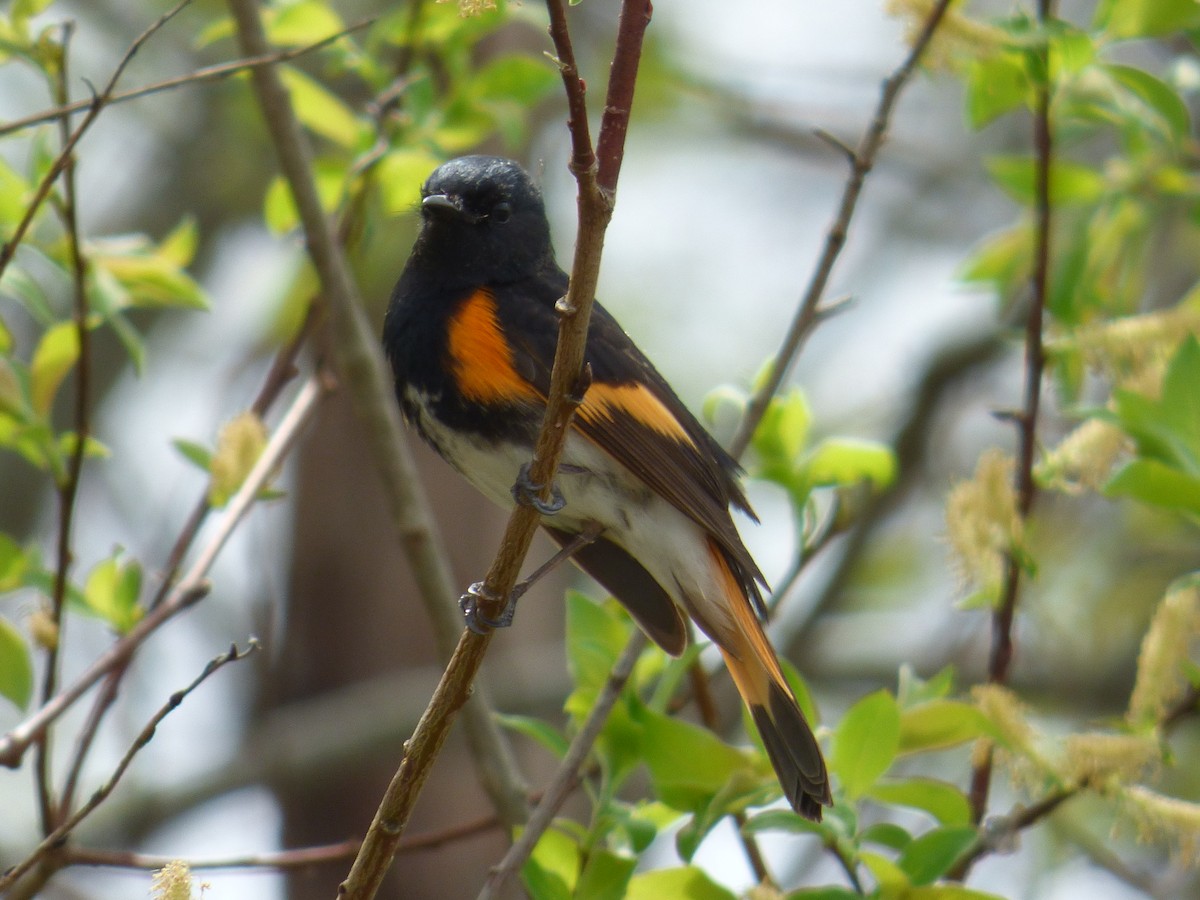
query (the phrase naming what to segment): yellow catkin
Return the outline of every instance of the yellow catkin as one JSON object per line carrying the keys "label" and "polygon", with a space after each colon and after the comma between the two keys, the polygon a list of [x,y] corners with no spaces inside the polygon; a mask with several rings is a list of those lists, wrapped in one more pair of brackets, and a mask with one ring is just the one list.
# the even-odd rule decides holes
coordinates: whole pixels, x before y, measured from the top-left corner
{"label": "yellow catkin", "polygon": [[176,859],[154,873],[151,888],[151,895],[158,900],[193,900],[192,882],[190,870],[186,863]]}
{"label": "yellow catkin", "polygon": [[[1006,37],[1001,28],[967,17],[952,5],[945,13],[923,56],[923,65],[933,69],[954,69],[971,60],[985,58],[1005,47]],[[910,45],[914,44],[922,32],[935,5],[935,0],[886,0],[885,13],[901,20],[907,25],[905,39]]]}
{"label": "yellow catkin", "polygon": [[1068,736],[1065,743],[1065,763],[1063,775],[1068,782],[1101,789],[1113,782],[1124,783],[1145,776],[1161,760],[1158,742],[1144,736],[1102,733],[1082,733]]}
{"label": "yellow catkin", "polygon": [[1012,483],[1014,467],[1012,459],[1000,451],[993,448],[982,455],[971,480],[959,483],[951,491],[947,501],[946,514],[947,537],[964,581],[984,591],[997,592],[1002,579],[1006,555],[1020,545],[1021,524]]}
{"label": "yellow catkin", "polygon": [[1124,807],[1133,819],[1138,830],[1138,839],[1146,842],[1166,839],[1176,850],[1182,863],[1189,866],[1200,864],[1200,805],[1160,794],[1135,784],[1123,790]]}
{"label": "yellow catkin", "polygon": [[1070,432],[1039,464],[1037,474],[1041,484],[1069,494],[1078,494],[1085,490],[1099,491],[1110,477],[1117,463],[1132,447],[1132,441],[1117,427],[1101,419],[1089,419]]}
{"label": "yellow catkin", "polygon": [[[495,0],[457,0],[460,16],[466,18],[480,15],[485,12],[496,8],[496,4]],[[435,0],[440,3],[448,2],[448,0]]]}
{"label": "yellow catkin", "polygon": [[1157,608],[1139,653],[1136,678],[1126,719],[1133,728],[1145,728],[1158,724],[1166,710],[1183,695],[1186,687],[1183,671],[1192,641],[1200,631],[1200,583],[1192,577],[1171,586]]}

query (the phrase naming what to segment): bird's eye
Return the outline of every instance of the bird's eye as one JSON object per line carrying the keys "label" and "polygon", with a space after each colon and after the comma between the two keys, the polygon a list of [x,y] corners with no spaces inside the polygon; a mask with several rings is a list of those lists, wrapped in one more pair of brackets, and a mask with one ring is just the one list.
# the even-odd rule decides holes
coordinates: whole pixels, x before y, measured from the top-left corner
{"label": "bird's eye", "polygon": [[509,203],[505,202],[500,202],[495,205],[491,213],[490,218],[496,222],[502,224],[508,221],[511,216],[511,207]]}

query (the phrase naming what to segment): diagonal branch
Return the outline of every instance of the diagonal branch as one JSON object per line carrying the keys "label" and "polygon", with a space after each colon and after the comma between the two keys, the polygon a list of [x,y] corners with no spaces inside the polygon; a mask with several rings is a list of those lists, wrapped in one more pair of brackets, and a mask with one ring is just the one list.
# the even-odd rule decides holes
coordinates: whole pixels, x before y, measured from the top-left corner
{"label": "diagonal branch", "polygon": [[0,765],[16,768],[30,745],[86,692],[107,674],[124,665],[147,638],[167,621],[188,608],[208,593],[207,573],[226,543],[290,449],[303,426],[311,416],[323,391],[320,375],[312,375],[304,384],[249,474],[226,508],[214,534],[192,565],[161,604],[153,608],[127,633],[96,659],[70,687],[63,690],[31,716],[0,739]]}
{"label": "diagonal branch", "polygon": [[206,66],[189,73],[166,79],[126,91],[113,92],[106,97],[64,102],[53,108],[0,124],[0,138],[57,119],[64,119],[75,113],[90,109],[100,98],[106,107],[193,84],[220,80],[258,67],[274,65],[301,57],[329,46],[344,37],[371,26],[377,20],[370,18],[358,22],[313,43],[266,54]]}
{"label": "diagonal branch", "polygon": [[129,63],[146,42],[189,4],[192,0],[181,0],[177,4],[161,16],[133,41],[118,63],[104,89],[86,104],[87,114],[65,142],[63,147],[43,178],[9,240],[0,245],[0,277],[4,273],[42,205],[51,192],[54,184],[72,160],[74,149],[115,93],[116,86]]}
{"label": "diagonal branch", "polygon": [[909,82],[948,8],[953,0],[940,0],[931,11],[905,59],[883,84],[880,99],[872,119],[857,148],[852,150],[836,140],[832,141],[846,156],[850,169],[837,213],[826,234],[824,246],[795,314],[767,377],[751,399],[739,428],[730,444],[730,453],[738,458],[748,446],[771,400],[777,393],[808,335],[821,317],[821,303],[827,283],[845,242],[865,181],[885,140],[895,107],[905,85]]}
{"label": "diagonal branch", "polygon": [[0,879],[0,893],[13,885],[18,879],[64,841],[78,825],[111,794],[136,756],[153,738],[157,727],[190,694],[219,669],[227,664],[244,658],[259,647],[258,642],[252,640],[245,650],[239,650],[235,644],[228,652],[211,660],[200,674],[185,688],[172,694],[168,700],[152,717],[127,750],[106,782],[98,788],[84,805],[45,837],[35,850],[21,862],[6,871]]}
{"label": "diagonal branch", "polygon": [[[588,377],[584,365],[587,331],[596,287],[605,230],[612,213],[612,196],[623,152],[623,139],[601,137],[610,150],[605,182],[600,184],[587,126],[584,85],[578,74],[561,1],[548,0],[552,35],[568,100],[573,151],[571,166],[579,187],[579,226],[568,294],[559,302],[560,326],[545,414],[530,469],[531,482],[542,485],[543,499],[547,499],[566,439],[568,427]],[[347,879],[339,886],[339,897],[366,900],[375,896],[425,780],[480,665],[492,636],[464,632],[427,710],[407,746],[407,753],[387,790]],[[533,507],[519,504],[510,517],[502,542],[481,588],[484,596],[506,598],[513,588],[540,517]],[[641,38],[629,39],[629,33],[648,26],[650,6],[645,0],[624,0],[620,18],[630,26],[615,52],[607,107],[625,111],[608,117],[609,122],[628,118],[641,48]]]}

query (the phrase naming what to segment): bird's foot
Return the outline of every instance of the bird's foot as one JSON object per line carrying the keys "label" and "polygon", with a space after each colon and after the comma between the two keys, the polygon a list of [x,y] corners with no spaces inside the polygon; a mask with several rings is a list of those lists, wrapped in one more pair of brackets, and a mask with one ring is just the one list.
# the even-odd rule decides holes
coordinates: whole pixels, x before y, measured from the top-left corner
{"label": "bird's foot", "polygon": [[533,508],[542,515],[551,516],[562,510],[566,504],[564,497],[556,485],[552,484],[550,489],[551,493],[549,500],[543,500],[539,495],[545,485],[533,483],[530,474],[530,464],[525,462],[520,469],[516,480],[512,488],[512,495],[518,504],[529,506]]}
{"label": "bird's foot", "polygon": [[459,604],[467,629],[478,635],[487,635],[496,629],[509,627],[513,621],[518,601],[528,587],[524,584],[516,585],[505,601],[498,615],[490,616],[484,613],[481,608],[482,603],[493,609],[503,598],[488,590],[483,582],[475,582],[469,586],[467,590],[459,599]]}

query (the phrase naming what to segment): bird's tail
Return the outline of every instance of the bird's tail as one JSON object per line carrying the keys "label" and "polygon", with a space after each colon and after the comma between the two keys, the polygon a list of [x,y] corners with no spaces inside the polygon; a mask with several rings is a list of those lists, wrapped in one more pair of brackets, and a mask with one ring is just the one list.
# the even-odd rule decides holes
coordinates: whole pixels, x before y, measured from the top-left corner
{"label": "bird's tail", "polygon": [[832,805],[828,774],[819,745],[785,678],[775,653],[740,583],[717,547],[712,546],[713,555],[717,560],[735,629],[721,636],[719,647],[736,686],[751,714],[785,795],[795,811],[814,821],[821,821],[822,806]]}

